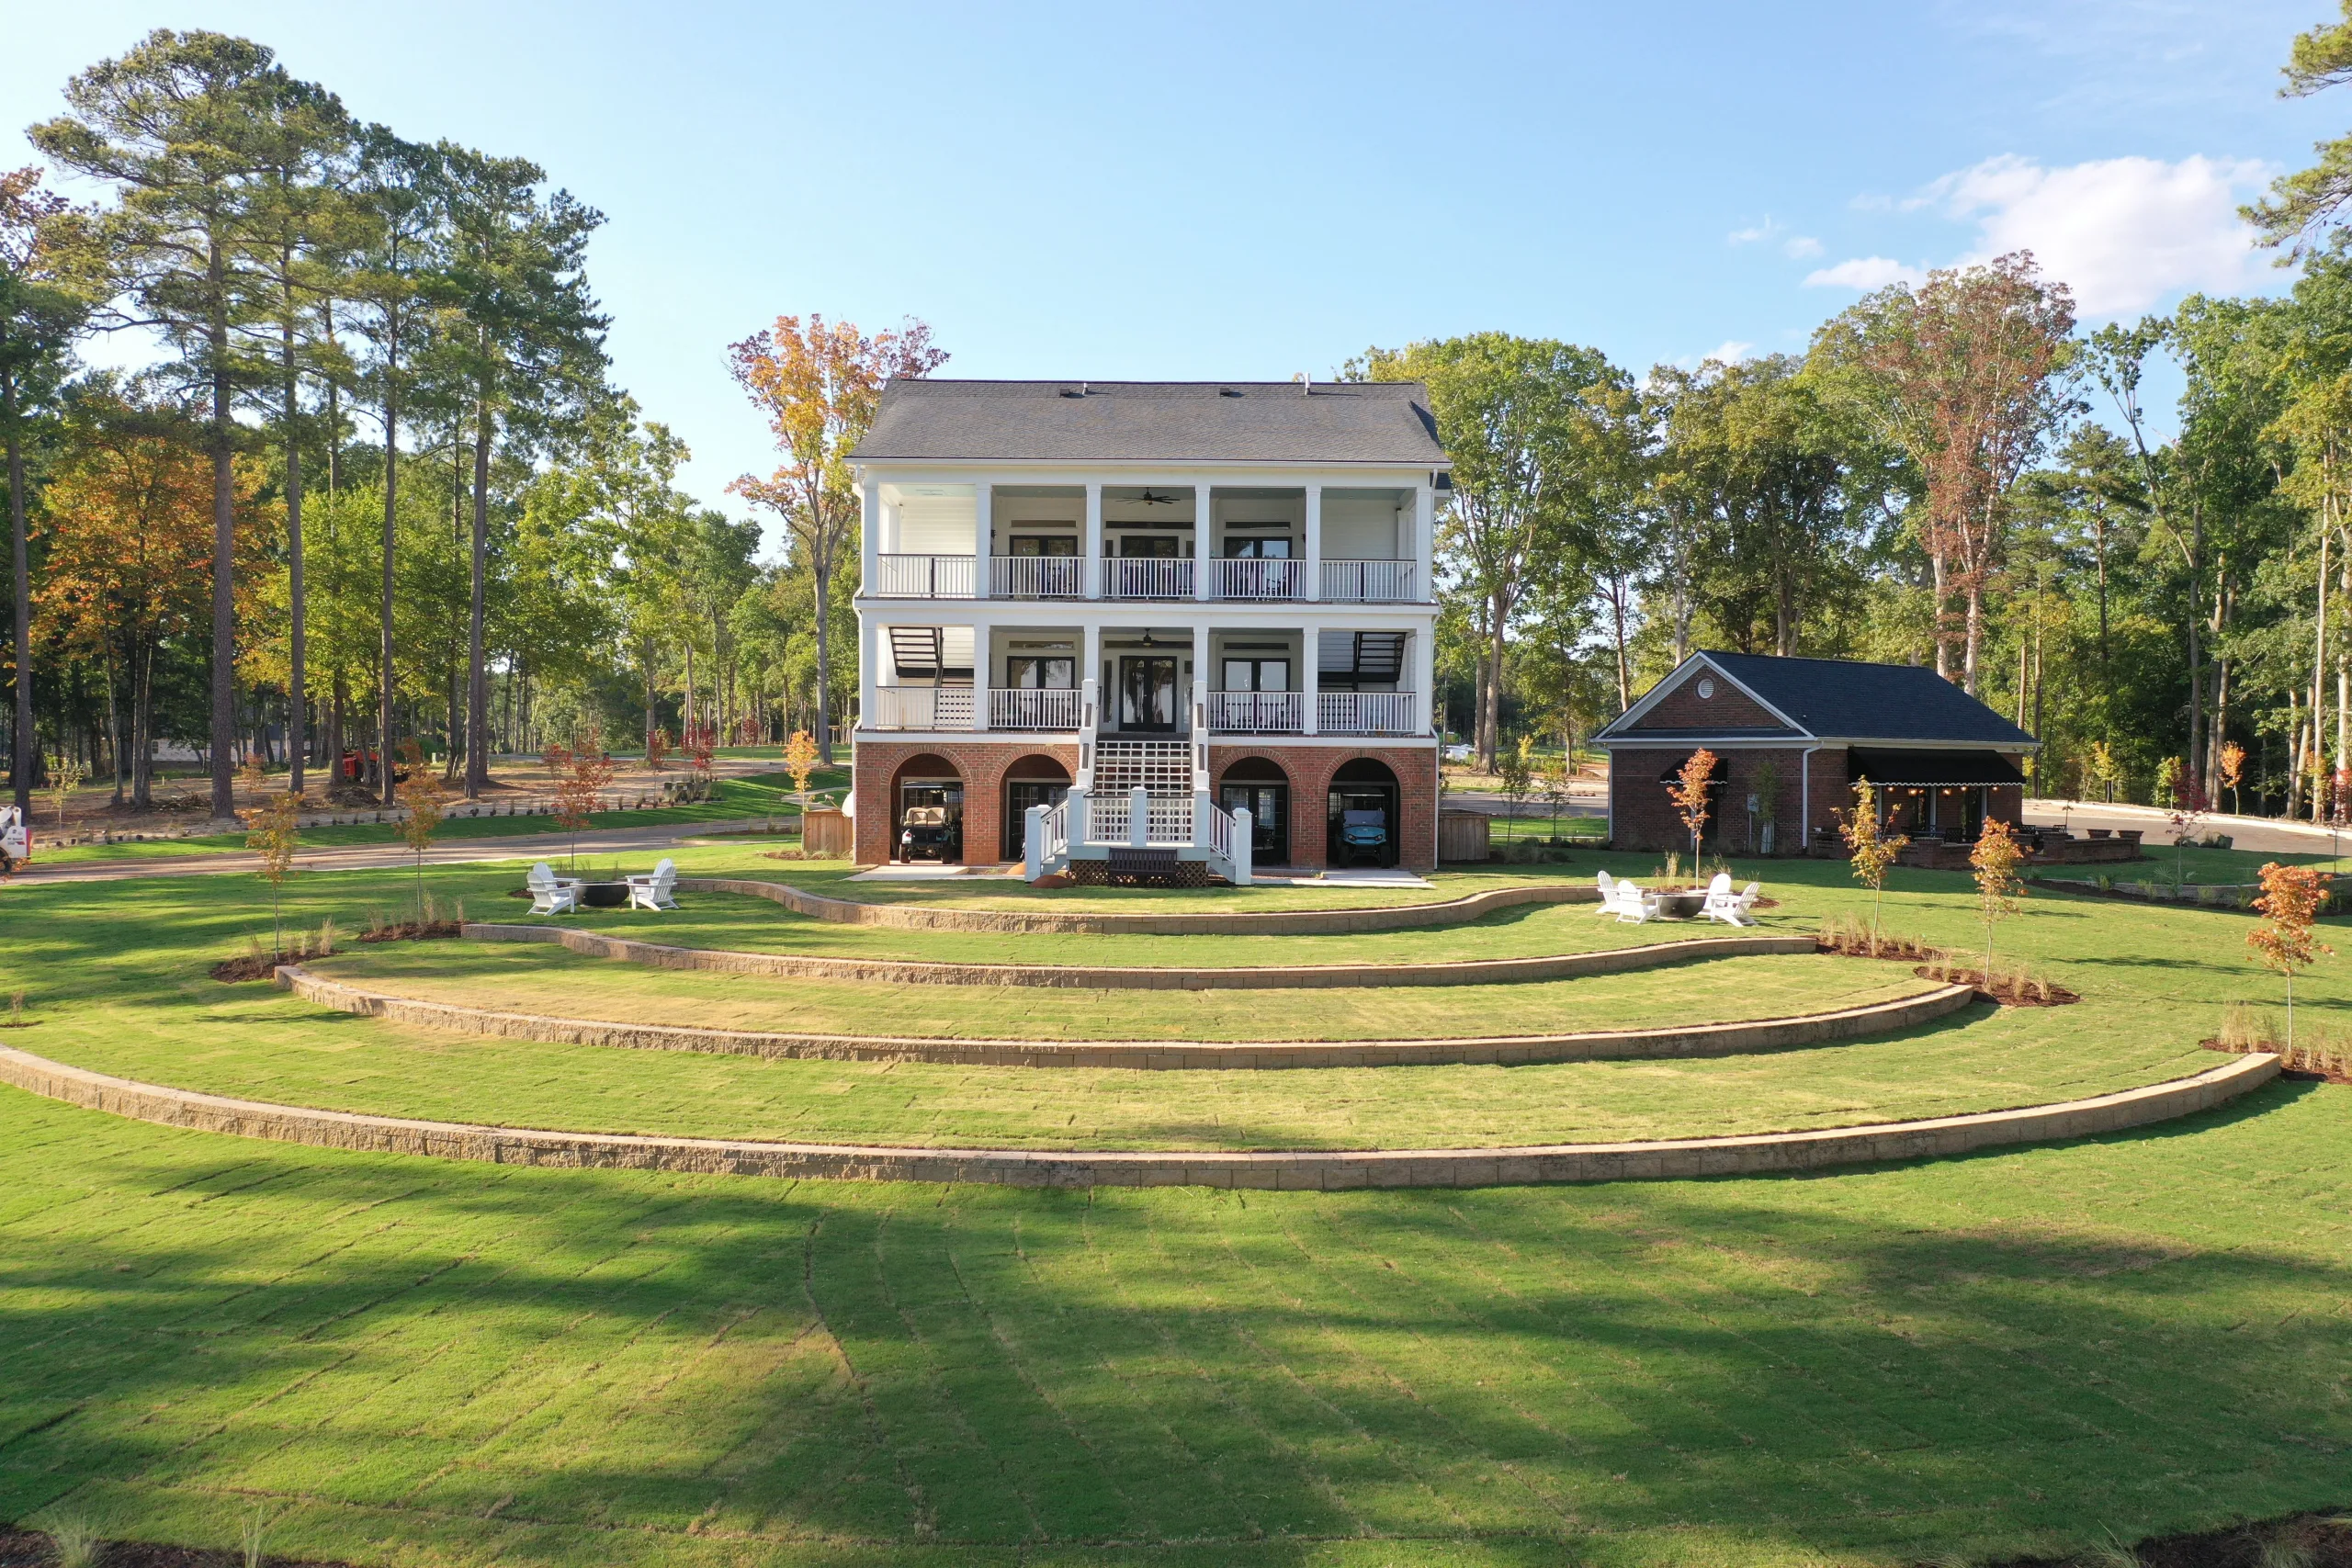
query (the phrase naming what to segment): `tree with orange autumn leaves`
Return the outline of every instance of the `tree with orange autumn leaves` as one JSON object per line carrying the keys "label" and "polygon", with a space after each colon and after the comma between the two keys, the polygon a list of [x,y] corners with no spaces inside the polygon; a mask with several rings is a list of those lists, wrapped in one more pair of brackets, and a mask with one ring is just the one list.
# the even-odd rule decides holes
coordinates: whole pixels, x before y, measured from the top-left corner
{"label": "tree with orange autumn leaves", "polygon": [[[212,600],[214,474],[199,432],[170,405],[147,400],[136,392],[87,398],[67,425],[63,452],[44,493],[46,566],[35,595],[35,632],[67,657],[96,658],[109,671],[108,693],[127,672],[130,693],[130,735],[123,736],[121,715],[109,715],[120,752],[130,760],[132,802],[141,810],[152,806],[153,675],[158,651],[169,640],[189,636],[204,626]],[[234,470],[238,592],[248,600],[276,522],[274,507],[259,502],[264,481],[257,466],[242,459]],[[250,624],[250,603],[241,603],[241,621]]]}
{"label": "tree with orange autumn leaves", "polygon": [[729,491],[777,514],[812,573],[817,649],[816,729],[823,761],[832,761],[829,699],[831,667],[827,616],[832,576],[859,523],[859,501],[846,457],[869,427],[884,387],[891,379],[926,377],[948,356],[932,345],[929,326],[910,317],[899,330],[865,336],[853,323],[780,315],[771,329],[729,345],[734,377],[764,415],[784,460],[766,479],[745,474],[729,485]]}

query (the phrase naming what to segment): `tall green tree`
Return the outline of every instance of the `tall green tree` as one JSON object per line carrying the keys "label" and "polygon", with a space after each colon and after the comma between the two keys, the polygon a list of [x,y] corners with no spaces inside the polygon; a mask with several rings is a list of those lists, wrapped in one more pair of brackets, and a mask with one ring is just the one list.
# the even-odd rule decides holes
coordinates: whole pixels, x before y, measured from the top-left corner
{"label": "tall green tree", "polygon": [[316,333],[321,304],[339,288],[341,266],[361,228],[349,191],[358,129],[336,97],[308,86],[289,96],[273,120],[258,129],[258,173],[247,216],[245,239],[253,294],[248,308],[237,316],[249,353],[257,362],[250,378],[267,412],[276,417],[283,457],[289,615],[287,742],[291,794],[303,794],[309,746],[306,561],[303,527],[305,424],[301,384],[306,374],[335,370],[340,346]]}
{"label": "tall green tree", "polygon": [[249,40],[211,32],[158,29],[125,56],[91,66],[66,85],[68,114],[31,128],[33,143],[59,164],[115,186],[119,204],[107,215],[105,235],[143,320],[163,329],[177,351],[185,375],[205,393],[213,486],[210,804],[216,819],[233,816],[232,741],[236,734],[233,459],[241,439],[234,414],[243,367],[234,339],[252,290],[248,270],[253,206],[268,169],[273,128],[286,113],[317,95],[275,64],[272,51]]}
{"label": "tall green tree", "polygon": [[493,158],[446,142],[437,151],[447,193],[448,235],[444,299],[455,311],[442,339],[458,395],[471,413],[471,553],[464,790],[470,799],[487,786],[489,711],[486,598],[490,564],[489,493],[493,444],[503,431],[510,442],[526,441],[560,419],[576,418],[601,384],[606,361],[602,344],[607,324],[588,288],[583,269],[586,246],[602,216],[560,190],[542,198],[543,169],[524,159]]}
{"label": "tall green tree", "polygon": [[[2352,134],[2315,144],[2317,161],[2310,166],[2278,177],[2266,198],[2242,209],[2245,217],[2258,227],[2266,244],[2291,246],[2290,254],[2301,255],[2321,238],[2352,195]],[[2342,0],[2343,19],[2312,28],[2294,39],[2280,95],[2289,97],[2305,97],[2352,80],[2352,0]]]}
{"label": "tall green tree", "polygon": [[1631,378],[1595,349],[1489,332],[1389,350],[1374,348],[1350,365],[1350,373],[1373,380],[1419,380],[1428,386],[1441,439],[1453,461],[1453,487],[1440,541],[1467,592],[1481,602],[1480,622],[1488,647],[1480,677],[1476,750],[1484,767],[1493,769],[1498,740],[1507,642],[1540,555],[1585,552],[1595,521],[1634,479],[1642,422]]}
{"label": "tall green tree", "polygon": [[28,531],[28,484],[24,457],[25,420],[29,406],[45,402],[65,378],[73,337],[87,319],[95,296],[104,294],[102,269],[75,210],[63,197],[40,189],[41,170],[30,167],[0,174],[0,441],[5,446],[10,523],[14,650],[11,777],[16,807],[28,814],[39,751],[35,728],[31,654],[32,579]]}
{"label": "tall green tree", "polygon": [[380,797],[387,807],[395,806],[395,587],[400,508],[400,427],[404,398],[416,380],[415,360],[422,357],[436,323],[433,296],[446,257],[445,194],[439,158],[435,150],[403,141],[379,125],[365,131],[356,192],[367,216],[367,230],[349,289],[363,305],[358,329],[371,348],[367,372],[375,394],[383,437],[380,590],[376,749],[381,769]]}

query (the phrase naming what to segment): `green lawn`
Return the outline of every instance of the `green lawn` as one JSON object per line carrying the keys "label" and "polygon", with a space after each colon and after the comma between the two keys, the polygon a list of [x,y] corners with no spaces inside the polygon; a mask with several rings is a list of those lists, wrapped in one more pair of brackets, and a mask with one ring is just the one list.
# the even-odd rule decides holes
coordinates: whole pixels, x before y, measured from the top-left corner
{"label": "green lawn", "polygon": [[[676,946],[857,958],[908,959],[950,963],[1184,967],[1440,963],[1569,954],[1618,947],[1719,938],[1737,934],[1719,922],[1659,920],[1634,927],[1600,915],[1595,904],[1521,905],[1475,921],[1416,930],[1327,935],[1201,934],[1171,937],[1048,933],[957,932],[835,923],[797,914],[770,900],[745,895],[688,894],[675,911],[589,909],[561,917],[535,917],[518,899],[511,910],[495,901],[469,900],[473,919],[521,924],[558,924]],[[1767,932],[1810,934],[1816,921],[1771,909],[1759,912],[1759,925]],[[1522,867],[1510,886],[1563,880],[1562,867]],[[788,864],[768,879],[809,886],[811,879]]]}
{"label": "green lawn", "polygon": [[[649,809],[592,813],[591,830],[727,821],[798,812],[789,775],[779,773],[715,781],[711,797],[705,801]],[[35,824],[36,864],[66,863],[86,861],[138,860],[241,852],[247,848],[243,831],[164,840],[46,848],[40,844],[41,825]],[[453,818],[443,824],[436,838],[443,841],[560,833],[565,830],[545,815],[527,817]],[[398,826],[368,823],[303,829],[300,840],[306,848],[338,848],[398,842]],[[844,771],[820,773],[811,787],[838,787],[848,781]]]}
{"label": "green lawn", "polygon": [[[922,1144],[1020,1144],[1036,1146],[1396,1146],[1671,1136],[1833,1125],[2036,1103],[2182,1076],[2215,1063],[2196,1043],[2214,1029],[2221,1003],[2267,987],[2243,954],[2244,916],[2037,897],[2001,939],[2090,998],[2079,1007],[1962,1017],[1905,1037],[1757,1056],[1677,1063],[1577,1063],[1531,1067],[1159,1074],[763,1061],[488,1040],[331,1014],[262,986],[220,987],[201,970],[256,927],[257,886],[244,878],[191,878],[14,889],[20,940],[0,957],[0,988],[28,987],[41,1024],[14,1038],[27,1048],[110,1072],[226,1093],[468,1121]],[[437,942],[362,950],[350,965],[403,989],[581,1014],[875,1032],[1216,1039],[1479,1032],[1785,1013],[1916,986],[1902,966],[1806,956],[1727,960],[1545,986],[1296,993],[1090,993],[1025,988],[843,986],[647,970],[541,947]],[[1889,925],[1957,941],[1970,936],[1964,878],[1905,873],[1889,897]],[[312,874],[295,884],[293,920],[399,908],[410,880],[390,872]],[[1773,869],[1792,921],[1860,906],[1834,864],[1792,863]],[[477,909],[513,881],[512,868],[432,867],[426,885]],[[2330,967],[2301,987],[2309,1015],[2344,1018],[2352,992]],[[1165,963],[1200,938],[1119,938],[1124,961]],[[717,846],[682,853],[692,870],[756,864],[757,852]],[[1065,938],[1012,939],[1046,957],[1064,952]],[[1260,940],[1268,956],[1287,955],[1300,939]],[[1626,932],[1572,908],[1542,913]]]}
{"label": "green lawn", "polygon": [[1498,1568],[1914,1563],[2086,1552],[2100,1543],[2346,1503],[2352,1432],[2352,1091],[2279,1084],[2225,1111],[2120,1138],[1812,1178],[1473,1191],[1286,1194],[878,1187],[484,1167],[309,1150],[163,1129],[0,1093],[0,1519],[89,1518],[114,1535],[229,1546],[257,1508],[275,1553],[388,1564],[829,1568]]}

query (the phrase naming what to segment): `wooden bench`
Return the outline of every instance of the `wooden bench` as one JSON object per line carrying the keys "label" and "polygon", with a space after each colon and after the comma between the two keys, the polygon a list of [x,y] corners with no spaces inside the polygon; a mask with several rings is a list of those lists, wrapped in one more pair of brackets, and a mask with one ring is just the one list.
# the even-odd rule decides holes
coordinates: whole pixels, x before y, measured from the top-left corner
{"label": "wooden bench", "polygon": [[1113,847],[1109,852],[1104,873],[1106,881],[1115,885],[1133,886],[1175,886],[1182,877],[1182,864],[1174,850],[1163,848]]}

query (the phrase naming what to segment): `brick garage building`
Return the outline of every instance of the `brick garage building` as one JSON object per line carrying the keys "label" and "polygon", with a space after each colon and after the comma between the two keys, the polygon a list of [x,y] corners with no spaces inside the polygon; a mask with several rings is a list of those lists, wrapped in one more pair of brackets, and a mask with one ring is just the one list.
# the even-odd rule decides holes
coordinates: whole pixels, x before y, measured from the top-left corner
{"label": "brick garage building", "polygon": [[1853,807],[1853,784],[1865,778],[1877,786],[1883,817],[1914,837],[1973,840],[1985,818],[2019,822],[2024,789],[2021,763],[2039,745],[2032,737],[1930,670],[1908,666],[1704,651],[1694,653],[1594,739],[1611,756],[1611,839],[1619,849],[1666,850],[1688,846],[1689,836],[1668,795],[1668,782],[1701,748],[1718,756],[1707,847],[1740,853],[1828,852],[1836,848],[1838,815]]}

